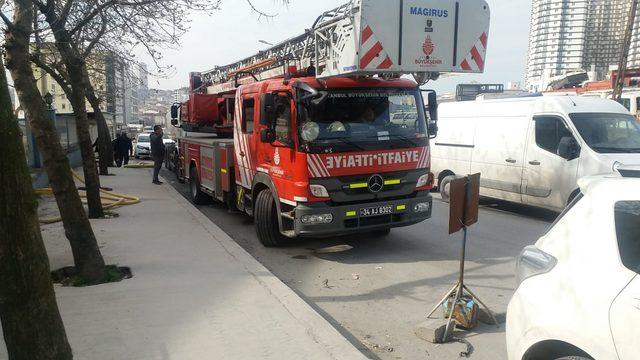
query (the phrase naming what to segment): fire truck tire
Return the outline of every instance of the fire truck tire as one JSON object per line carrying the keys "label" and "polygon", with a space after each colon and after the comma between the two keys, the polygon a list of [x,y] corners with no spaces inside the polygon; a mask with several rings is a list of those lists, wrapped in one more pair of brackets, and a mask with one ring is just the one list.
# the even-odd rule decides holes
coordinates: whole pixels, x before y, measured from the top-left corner
{"label": "fire truck tire", "polygon": [[266,189],[257,194],[254,214],[254,218],[257,235],[262,244],[267,247],[272,247],[280,245],[285,242],[285,237],[280,233],[276,205],[272,194],[270,190]]}
{"label": "fire truck tire", "polygon": [[208,195],[201,190],[197,172],[195,167],[190,168],[190,174],[189,183],[191,198],[193,203],[197,205],[205,205],[209,203],[211,199]]}

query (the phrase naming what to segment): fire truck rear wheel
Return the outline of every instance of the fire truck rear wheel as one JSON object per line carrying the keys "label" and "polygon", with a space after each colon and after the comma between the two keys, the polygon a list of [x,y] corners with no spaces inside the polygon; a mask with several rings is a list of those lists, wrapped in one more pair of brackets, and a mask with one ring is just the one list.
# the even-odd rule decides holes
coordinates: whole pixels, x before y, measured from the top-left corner
{"label": "fire truck rear wheel", "polygon": [[207,205],[210,201],[210,197],[205,193],[201,190],[197,172],[195,167],[190,168],[190,174],[189,183],[192,202],[197,205]]}
{"label": "fire truck rear wheel", "polygon": [[258,194],[256,199],[254,215],[254,218],[257,235],[260,241],[264,246],[271,247],[280,245],[286,241],[285,237],[280,232],[279,227],[277,210],[274,198],[270,190],[266,189]]}

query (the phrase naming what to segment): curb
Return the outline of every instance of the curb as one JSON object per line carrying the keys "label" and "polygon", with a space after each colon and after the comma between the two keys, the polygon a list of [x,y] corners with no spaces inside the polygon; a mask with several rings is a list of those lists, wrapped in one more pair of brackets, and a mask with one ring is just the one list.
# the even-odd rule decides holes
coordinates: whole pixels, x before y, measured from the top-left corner
{"label": "curb", "polygon": [[163,186],[176,201],[182,207],[205,228],[227,253],[242,265],[253,277],[259,283],[306,329],[306,334],[326,350],[331,359],[369,359],[359,351],[331,325],[285,284],[241,247],[227,234],[188,201],[163,178],[161,179],[165,182]]}

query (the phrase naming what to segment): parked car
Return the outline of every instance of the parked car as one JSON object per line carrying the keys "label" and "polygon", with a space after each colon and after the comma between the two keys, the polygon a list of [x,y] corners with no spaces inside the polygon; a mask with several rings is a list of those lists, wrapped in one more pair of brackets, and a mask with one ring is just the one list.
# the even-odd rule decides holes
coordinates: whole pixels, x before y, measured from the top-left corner
{"label": "parked car", "polygon": [[[135,158],[139,159],[143,157],[151,157],[150,146],[150,138],[151,134],[147,133],[139,134],[136,141],[137,142],[135,150]],[[167,149],[171,148],[175,146],[175,141],[168,136],[170,135],[164,134],[163,138],[163,142],[167,148]]]}
{"label": "parked car", "polygon": [[640,224],[640,167],[622,167],[618,169],[623,176],[597,176],[580,179],[581,194],[577,196],[550,229],[535,245],[525,248],[517,259],[517,276],[518,287],[508,307],[506,335],[509,360],[558,359],[606,359],[637,360],[640,337]]}
{"label": "parked car", "polygon": [[151,146],[150,141],[150,134],[146,133],[142,133],[137,136],[136,140],[136,144],[134,153],[136,159],[140,159],[143,157],[151,157],[150,146]]}
{"label": "parked car", "polygon": [[610,173],[615,162],[627,164],[640,164],[640,125],[630,113],[619,103],[606,99],[570,96],[510,98],[506,100],[485,100],[445,103],[439,107],[439,132],[432,149],[433,157],[432,170],[436,176],[440,190],[445,190],[456,174],[482,173],[481,190],[482,196],[541,207],[560,212],[579,192],[576,180],[585,176]]}

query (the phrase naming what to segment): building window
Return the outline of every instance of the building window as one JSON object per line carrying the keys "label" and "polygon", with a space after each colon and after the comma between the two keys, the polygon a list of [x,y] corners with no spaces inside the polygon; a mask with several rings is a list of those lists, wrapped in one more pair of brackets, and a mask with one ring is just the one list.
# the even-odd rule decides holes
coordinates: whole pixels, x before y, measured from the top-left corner
{"label": "building window", "polygon": [[66,109],[66,104],[62,103],[64,104],[61,104],[61,109],[64,110]]}

